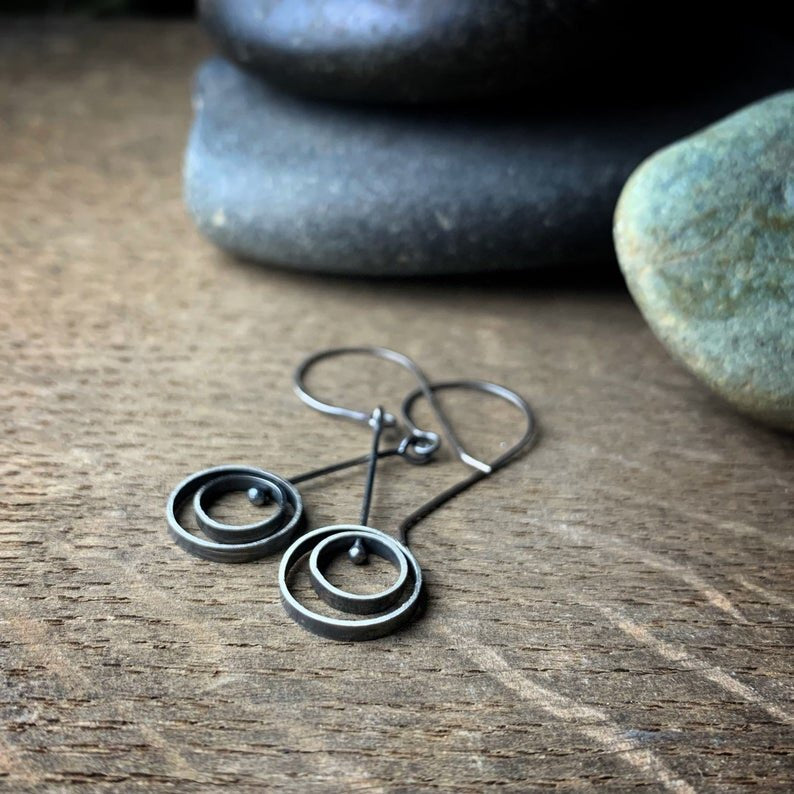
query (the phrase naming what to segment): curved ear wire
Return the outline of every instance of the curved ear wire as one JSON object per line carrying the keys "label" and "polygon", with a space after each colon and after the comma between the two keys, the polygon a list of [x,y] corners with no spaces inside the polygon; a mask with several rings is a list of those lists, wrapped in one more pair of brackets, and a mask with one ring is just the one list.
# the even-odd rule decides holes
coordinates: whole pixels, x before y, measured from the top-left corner
{"label": "curved ear wire", "polygon": [[[319,399],[310,394],[305,382],[308,371],[321,361],[344,355],[368,355],[396,363],[408,370],[417,380],[421,393],[425,395],[433,406],[436,402],[429,387],[428,379],[416,363],[404,354],[379,346],[334,347],[318,351],[310,355],[301,362],[296,369],[293,378],[294,389],[298,397],[308,406],[322,413],[356,422],[360,424],[370,424],[371,411],[363,411],[334,405]],[[384,411],[383,420],[385,428],[397,426],[397,420],[393,414]]]}
{"label": "curved ear wire", "polygon": [[[515,444],[483,468],[473,464],[460,455],[461,461],[475,468],[475,472],[463,480],[440,493],[418,508],[402,521],[398,528],[400,541],[406,545],[408,532],[430,514],[455,497],[508,464],[512,460],[527,449],[537,439],[537,425],[532,409],[525,399],[516,392],[496,383],[478,380],[457,380],[430,384],[430,392],[455,389],[464,389],[484,392],[499,397],[517,407],[525,417],[526,425],[523,435]],[[424,394],[422,389],[415,389],[405,397],[402,407],[402,415],[406,426],[409,430],[415,428],[411,413],[418,398]]]}
{"label": "curved ear wire", "polygon": [[[308,371],[320,361],[343,355],[369,355],[398,364],[413,374],[419,385],[413,394],[424,396],[428,401],[442,429],[443,434],[459,459],[465,464],[486,473],[491,473],[492,466],[472,456],[466,451],[457,437],[449,419],[434,394],[435,387],[431,385],[424,373],[412,359],[401,353],[384,347],[374,346],[332,348],[316,352],[302,361],[296,369],[293,380],[296,394],[308,406],[320,412],[364,424],[369,424],[372,413],[334,405],[321,400],[310,394],[305,382]],[[419,429],[402,410],[411,437],[421,439],[425,444],[414,444],[414,452],[421,454],[423,449],[427,448],[426,456],[432,454],[438,448],[438,434]],[[384,427],[394,427],[399,423],[392,413],[384,412],[383,417]]]}

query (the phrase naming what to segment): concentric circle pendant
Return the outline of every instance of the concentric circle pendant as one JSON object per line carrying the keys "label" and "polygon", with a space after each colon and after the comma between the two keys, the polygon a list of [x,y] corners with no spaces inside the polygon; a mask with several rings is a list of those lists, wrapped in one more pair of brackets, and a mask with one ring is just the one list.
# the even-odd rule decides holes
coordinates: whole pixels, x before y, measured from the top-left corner
{"label": "concentric circle pendant", "polygon": [[[194,473],[175,488],[169,498],[166,511],[169,533],[179,546],[195,556],[219,562],[244,562],[254,560],[282,550],[302,526],[304,519],[304,508],[299,492],[290,482],[274,474],[254,467],[228,465],[211,468]],[[257,503],[269,500],[276,506],[276,513],[261,521],[240,525],[226,524],[212,518],[208,512],[209,505],[223,495],[235,491],[252,491],[263,496]],[[198,535],[181,525],[177,517],[180,511],[192,499],[196,524],[206,537]]]}
{"label": "concentric circle pendant", "polygon": [[[295,540],[283,556],[279,571],[279,582],[282,604],[289,615],[301,626],[318,635],[335,640],[370,640],[392,633],[411,620],[423,605],[424,597],[422,573],[420,566],[408,548],[382,531],[361,525],[334,525],[313,530]],[[367,552],[389,561],[396,569],[396,578],[390,586],[379,592],[371,594],[361,594],[345,591],[331,584],[325,576],[325,569],[335,555],[346,552],[357,542],[363,544]],[[330,617],[308,608],[295,597],[290,586],[291,574],[299,561],[309,554],[309,574],[314,590],[323,601],[338,611],[355,616],[350,618]]]}

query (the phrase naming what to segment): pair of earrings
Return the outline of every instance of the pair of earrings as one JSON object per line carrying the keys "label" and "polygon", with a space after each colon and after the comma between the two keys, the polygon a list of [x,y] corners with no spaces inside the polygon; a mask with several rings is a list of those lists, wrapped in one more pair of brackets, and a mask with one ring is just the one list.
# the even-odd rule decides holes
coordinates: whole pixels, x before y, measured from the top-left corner
{"label": "pair of earrings", "polygon": [[[319,412],[369,426],[372,435],[370,453],[285,479],[261,468],[233,465],[219,466],[193,473],[172,491],[167,504],[168,531],[177,544],[193,555],[217,562],[247,562],[285,550],[278,575],[282,604],[289,615],[301,626],[321,636],[338,640],[369,640],[389,634],[410,621],[421,608],[425,597],[421,567],[408,547],[408,532],[437,508],[507,464],[533,442],[536,424],[529,404],[515,391],[488,381],[462,380],[431,383],[415,362],[401,353],[380,346],[332,348],[307,357],[293,375],[296,394],[306,404]],[[413,374],[418,386],[403,399],[400,421],[381,407],[366,412],[329,404],[311,395],[306,386],[306,375],[317,362],[341,355],[371,355],[400,365]],[[368,524],[378,460],[395,456],[418,466],[431,461],[442,444],[442,435],[461,462],[474,470],[470,475],[417,508],[398,525],[398,539]],[[498,397],[518,408],[525,420],[524,434],[513,446],[490,463],[475,458],[464,449],[435,393],[455,389],[481,391]],[[306,514],[297,484],[364,463],[368,466],[359,523],[327,526],[305,532]],[[354,564],[364,564],[371,553],[384,559],[396,569],[396,578],[388,588],[373,594],[353,593],[334,586],[324,574],[334,557],[345,552]],[[211,505],[225,494],[243,490],[253,505],[272,504],[275,511],[267,519],[241,525],[227,524],[210,516]],[[293,570],[308,553],[309,578],[317,595],[329,606],[351,617],[333,618],[308,608],[295,597],[290,586]],[[413,418],[414,406],[421,397],[427,400],[439,424],[442,434],[418,428]],[[191,499],[195,522],[202,536],[184,527],[177,518]],[[382,433],[388,428],[400,428],[404,436],[396,445],[382,449]]]}

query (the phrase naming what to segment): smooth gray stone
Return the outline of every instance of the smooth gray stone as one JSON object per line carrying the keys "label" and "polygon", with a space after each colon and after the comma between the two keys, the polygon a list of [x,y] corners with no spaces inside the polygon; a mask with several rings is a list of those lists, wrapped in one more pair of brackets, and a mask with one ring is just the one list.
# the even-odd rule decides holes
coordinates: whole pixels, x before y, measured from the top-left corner
{"label": "smooth gray stone", "polygon": [[318,102],[282,93],[231,63],[217,57],[205,63],[198,73],[195,96],[196,117],[186,153],[185,186],[187,204],[201,230],[220,247],[249,259],[305,270],[358,275],[414,275],[518,270],[551,265],[594,265],[608,269],[615,260],[610,231],[613,210],[622,185],[635,166],[650,152],[722,115],[743,93],[737,89],[714,104],[699,100],[693,107],[613,109],[600,113],[523,114],[502,112],[393,110]]}
{"label": "smooth gray stone", "polygon": [[[262,73],[270,80],[292,90],[320,97],[386,102],[425,102],[501,95],[530,87],[566,84],[570,90],[586,82],[589,87],[627,82],[626,63],[639,59],[637,66],[647,83],[651,72],[662,69],[668,83],[674,67],[722,44],[721,22],[729,13],[711,14],[704,31],[705,14],[695,4],[681,0],[471,0],[201,0],[200,12],[205,27],[227,57]],[[668,57],[674,45],[676,58]]]}
{"label": "smooth gray stone", "polygon": [[771,424],[794,430],[794,90],[759,102],[652,156],[631,176],[620,198],[615,219],[615,240],[620,263],[633,296],[656,335],[687,367],[736,407]]}

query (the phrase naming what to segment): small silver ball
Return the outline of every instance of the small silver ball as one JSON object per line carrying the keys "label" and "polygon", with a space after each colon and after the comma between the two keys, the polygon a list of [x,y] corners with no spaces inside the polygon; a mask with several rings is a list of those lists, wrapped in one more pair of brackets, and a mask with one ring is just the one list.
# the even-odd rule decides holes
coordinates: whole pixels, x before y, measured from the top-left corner
{"label": "small silver ball", "polygon": [[253,505],[260,506],[264,505],[269,501],[268,496],[261,488],[251,486],[246,493],[249,500]]}
{"label": "small silver ball", "polygon": [[365,547],[361,541],[357,541],[348,551],[348,556],[352,563],[356,565],[362,565],[368,562],[368,554]]}

